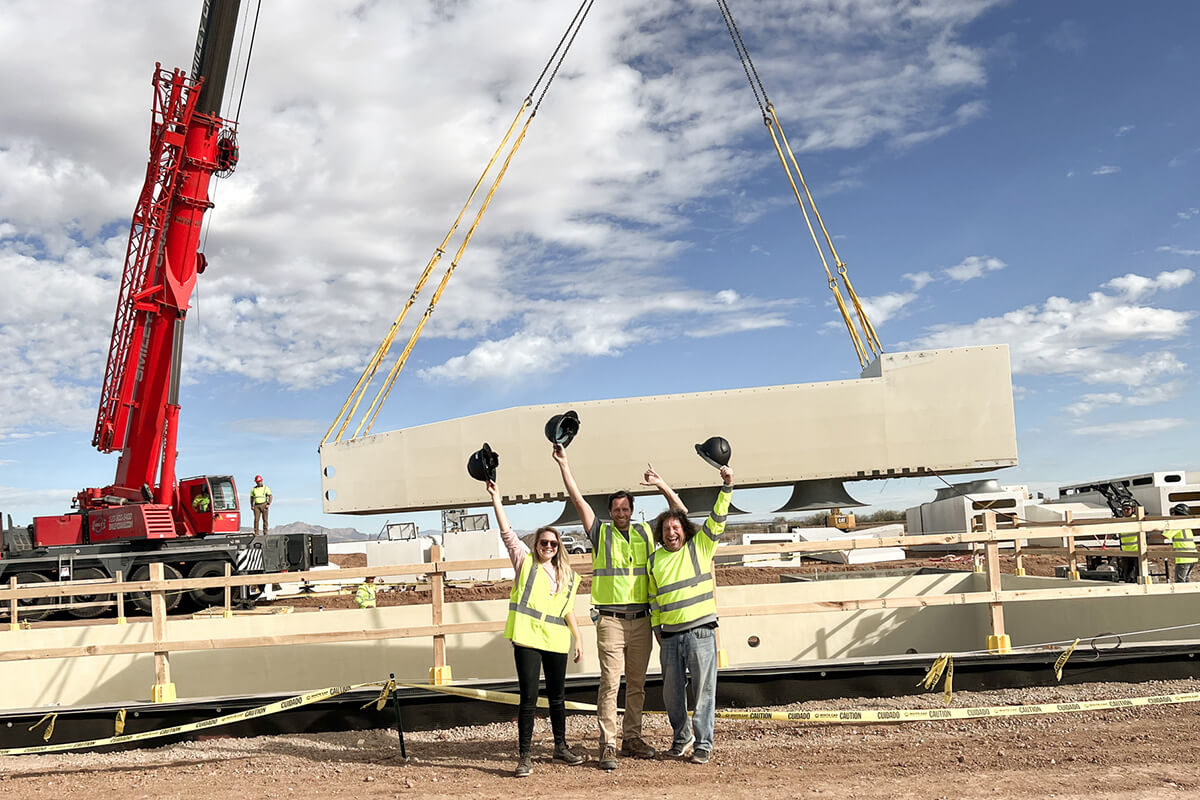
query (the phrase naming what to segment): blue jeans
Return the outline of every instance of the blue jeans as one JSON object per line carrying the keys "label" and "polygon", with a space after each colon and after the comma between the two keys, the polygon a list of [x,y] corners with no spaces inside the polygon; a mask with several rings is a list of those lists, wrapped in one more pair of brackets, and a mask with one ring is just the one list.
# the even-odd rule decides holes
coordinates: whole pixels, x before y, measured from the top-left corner
{"label": "blue jeans", "polygon": [[[717,679],[717,649],[714,629],[701,627],[688,630],[662,639],[660,646],[660,661],[663,679],[663,699],[673,731],[673,745],[684,746],[694,737],[696,750],[712,751],[713,745],[716,683]],[[688,725],[686,682],[689,674],[692,680],[696,703],[690,731]]]}

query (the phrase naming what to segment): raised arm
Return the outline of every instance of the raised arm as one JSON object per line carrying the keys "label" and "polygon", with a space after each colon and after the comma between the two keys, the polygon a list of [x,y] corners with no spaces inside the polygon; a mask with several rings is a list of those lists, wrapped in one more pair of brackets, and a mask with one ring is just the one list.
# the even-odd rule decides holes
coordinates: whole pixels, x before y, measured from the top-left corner
{"label": "raised arm", "polygon": [[500,495],[497,485],[494,481],[487,481],[486,486],[488,492],[492,499],[493,509],[502,539],[505,545],[511,561],[515,570],[519,571],[524,558],[528,551],[512,529],[500,499]]}
{"label": "raised arm", "polygon": [[717,496],[713,509],[700,531],[713,542],[719,541],[725,530],[728,511],[732,497],[733,471],[728,465],[720,468],[723,485]]}
{"label": "raised arm", "polygon": [[674,490],[656,473],[651,464],[648,463],[641,485],[654,487],[662,494],[667,501],[671,509],[679,510],[687,514],[688,510]]}
{"label": "raised arm", "polygon": [[595,515],[590,506],[585,500],[577,485],[570,468],[564,449],[561,445],[555,444],[553,448],[552,454],[560,469],[565,489],[580,518],[585,532],[591,531],[595,521]]}

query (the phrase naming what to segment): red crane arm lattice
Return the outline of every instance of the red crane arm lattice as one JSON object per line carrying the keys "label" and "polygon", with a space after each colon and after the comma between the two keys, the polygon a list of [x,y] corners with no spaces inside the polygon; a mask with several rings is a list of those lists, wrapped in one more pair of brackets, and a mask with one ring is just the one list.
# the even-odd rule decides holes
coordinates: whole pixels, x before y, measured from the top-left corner
{"label": "red crane arm lattice", "polygon": [[145,341],[146,326],[157,307],[155,295],[160,293],[163,276],[159,266],[162,259],[167,220],[176,196],[188,128],[191,122],[198,94],[192,81],[181,71],[168,72],[158,64],[155,69],[150,152],[144,185],[134,211],[98,412],[93,444],[100,452],[112,452],[124,448]]}

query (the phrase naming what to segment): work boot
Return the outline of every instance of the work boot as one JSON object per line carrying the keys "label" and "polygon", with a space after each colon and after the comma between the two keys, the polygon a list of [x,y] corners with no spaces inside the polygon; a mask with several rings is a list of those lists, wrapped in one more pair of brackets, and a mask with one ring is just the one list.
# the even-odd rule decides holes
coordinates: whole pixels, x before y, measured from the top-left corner
{"label": "work boot", "polygon": [[644,759],[654,759],[658,752],[652,747],[647,744],[640,738],[631,738],[623,741],[621,752],[621,756],[631,756]]}
{"label": "work boot", "polygon": [[522,752],[519,756],[519,760],[513,774],[517,778],[527,777],[531,774],[532,768],[531,756],[529,752]]}
{"label": "work boot", "polygon": [[560,761],[570,766],[574,766],[583,763],[584,759],[579,755],[573,752],[564,740],[555,744],[553,755],[553,759]]}
{"label": "work boot", "polygon": [[610,744],[603,747],[599,763],[599,767],[604,770],[609,771],[617,769],[617,752],[615,746]]}
{"label": "work boot", "polygon": [[696,749],[693,753],[689,761],[694,764],[707,764],[710,759],[710,752],[703,749]]}

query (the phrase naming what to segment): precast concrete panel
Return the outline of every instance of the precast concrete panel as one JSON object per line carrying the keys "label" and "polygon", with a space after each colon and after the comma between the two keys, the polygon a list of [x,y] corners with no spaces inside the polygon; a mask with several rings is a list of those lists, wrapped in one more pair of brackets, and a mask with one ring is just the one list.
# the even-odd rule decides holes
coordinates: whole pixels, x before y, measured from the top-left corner
{"label": "precast concrete panel", "polygon": [[567,450],[575,477],[584,495],[607,494],[623,488],[643,495],[653,491],[638,485],[648,460],[676,490],[719,484],[717,472],[698,457],[693,446],[716,434],[730,441],[738,487],[781,486],[808,479],[862,479],[975,472],[1016,465],[1017,455],[1008,347],[998,345],[883,354],[856,379],[670,395],[636,397],[517,407],[325,444],[320,451],[324,508],[327,513],[368,514],[482,506],[489,502],[483,485],[468,476],[465,466],[469,455],[487,441],[500,455],[499,484],[506,503],[565,499],[562,482],[543,430],[549,417],[573,408],[580,416],[580,433]]}

